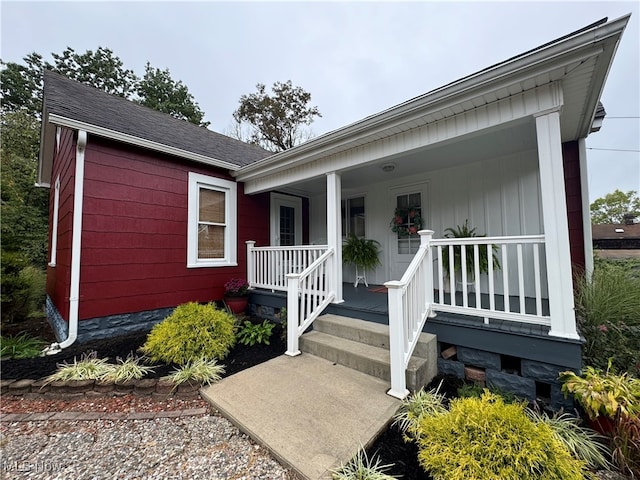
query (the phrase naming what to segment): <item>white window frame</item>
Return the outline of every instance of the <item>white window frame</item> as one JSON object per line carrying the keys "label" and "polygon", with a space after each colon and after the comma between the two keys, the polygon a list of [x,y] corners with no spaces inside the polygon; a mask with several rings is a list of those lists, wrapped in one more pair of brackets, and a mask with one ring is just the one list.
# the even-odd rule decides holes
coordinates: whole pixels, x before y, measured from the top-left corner
{"label": "white window frame", "polygon": [[[214,267],[237,266],[237,186],[235,182],[200,174],[189,172],[188,203],[187,250],[187,268]],[[200,188],[205,188],[225,193],[225,214],[224,257],[217,259],[198,259],[198,228],[199,196]]]}
{"label": "white window frame", "polygon": [[48,265],[55,268],[57,259],[57,233],[58,229],[59,207],[60,176],[58,175],[55,182],[54,191],[53,215],[52,222],[52,233],[51,244],[50,261]]}

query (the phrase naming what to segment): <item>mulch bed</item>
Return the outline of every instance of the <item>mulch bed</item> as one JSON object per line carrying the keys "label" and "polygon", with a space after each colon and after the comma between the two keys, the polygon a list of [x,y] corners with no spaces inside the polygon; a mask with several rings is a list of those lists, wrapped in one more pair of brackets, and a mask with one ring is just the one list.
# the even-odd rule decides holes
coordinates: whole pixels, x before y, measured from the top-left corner
{"label": "mulch bed", "polygon": [[[38,379],[46,377],[56,371],[57,365],[64,362],[71,363],[76,359],[80,360],[83,355],[95,351],[99,358],[107,358],[114,363],[118,357],[125,359],[130,354],[141,355],[138,349],[144,344],[148,332],[137,333],[79,344],[74,344],[55,355],[21,360],[8,359],[0,361],[0,374],[2,379]],[[252,347],[237,344],[226,358],[219,363],[225,364],[226,376],[230,375],[280,355],[286,350],[286,343],[280,337],[281,329],[279,325],[275,327],[269,345],[256,345]],[[145,378],[160,378],[169,374],[174,370],[175,365],[155,365],[153,373],[148,374]]]}

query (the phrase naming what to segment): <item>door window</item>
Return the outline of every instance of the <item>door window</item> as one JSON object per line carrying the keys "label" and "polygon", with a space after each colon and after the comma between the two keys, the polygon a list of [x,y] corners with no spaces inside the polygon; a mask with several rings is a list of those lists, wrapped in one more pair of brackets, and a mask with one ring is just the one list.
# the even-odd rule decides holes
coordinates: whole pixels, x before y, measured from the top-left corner
{"label": "door window", "polygon": [[397,236],[397,254],[413,254],[417,253],[420,243],[420,239],[417,232],[423,228],[422,211],[421,193],[413,193],[397,195],[396,200],[396,208],[394,218],[394,225],[393,229]]}

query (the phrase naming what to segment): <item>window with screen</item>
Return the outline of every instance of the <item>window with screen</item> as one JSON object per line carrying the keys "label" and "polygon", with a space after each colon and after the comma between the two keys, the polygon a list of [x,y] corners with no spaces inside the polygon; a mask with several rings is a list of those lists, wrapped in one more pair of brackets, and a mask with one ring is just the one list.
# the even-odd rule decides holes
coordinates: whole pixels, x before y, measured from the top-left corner
{"label": "window with screen", "polygon": [[189,173],[189,207],[187,267],[225,266],[235,265],[237,256],[236,236],[236,185],[232,182],[199,174]]}
{"label": "window with screen", "polygon": [[342,202],[342,233],[345,237],[352,234],[358,237],[365,237],[365,197],[355,197],[347,199]]}

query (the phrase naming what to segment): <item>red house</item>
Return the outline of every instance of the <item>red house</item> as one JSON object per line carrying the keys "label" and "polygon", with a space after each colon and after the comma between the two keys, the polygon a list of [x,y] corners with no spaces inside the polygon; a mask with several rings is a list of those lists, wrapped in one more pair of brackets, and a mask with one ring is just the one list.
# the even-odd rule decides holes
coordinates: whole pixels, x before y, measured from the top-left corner
{"label": "red house", "polygon": [[[287,306],[288,355],[298,355],[298,339],[324,311],[389,324],[392,396],[406,396],[405,372],[421,331],[436,334],[440,348],[456,346],[468,360],[437,360],[438,370],[463,375],[466,364],[484,368],[497,386],[521,387],[524,396],[535,397],[539,388],[561,399],[555,380],[562,369],[579,368],[581,343],[576,326],[573,299],[573,267],[593,268],[585,138],[600,128],[604,113],[599,98],[629,15],[613,21],[604,20],[276,155],[46,72],[39,182],[51,187],[50,258],[47,281],[48,317],[58,328],[62,348],[79,339],[150,327],[181,302],[220,300],[226,280],[246,276],[253,288],[252,308],[267,315]],[[381,245],[380,267],[366,273],[369,282],[387,287],[386,294],[371,298],[350,283],[355,271],[342,263],[342,241],[348,234],[376,239]],[[485,237],[445,238],[446,232],[467,222]],[[481,262],[482,254],[494,252],[498,262]]]}

